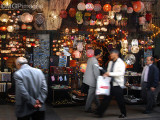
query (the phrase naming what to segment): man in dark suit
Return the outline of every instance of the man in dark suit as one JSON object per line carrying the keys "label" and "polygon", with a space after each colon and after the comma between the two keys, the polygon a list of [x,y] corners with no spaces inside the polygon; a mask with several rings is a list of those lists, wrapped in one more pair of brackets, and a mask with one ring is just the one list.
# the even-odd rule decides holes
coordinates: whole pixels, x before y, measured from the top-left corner
{"label": "man in dark suit", "polygon": [[16,66],[18,70],[18,71],[15,72],[14,77],[16,85],[16,112],[17,120],[30,120],[32,117],[32,120],[44,120],[45,118],[45,101],[47,97],[47,86],[46,81],[44,75],[41,70],[34,68],[30,67],[27,63],[28,63],[27,59],[22,57],[19,57],[16,61]]}
{"label": "man in dark suit", "polygon": [[153,64],[154,60],[153,57],[147,57],[146,61],[146,65],[143,70],[142,75],[141,81],[142,83],[142,97],[143,99],[146,103],[146,108],[144,112],[144,114],[147,114],[151,113],[152,109],[153,109],[154,101],[155,99],[153,98],[155,98],[154,95],[155,90],[158,85],[159,79],[159,71],[157,67]]}

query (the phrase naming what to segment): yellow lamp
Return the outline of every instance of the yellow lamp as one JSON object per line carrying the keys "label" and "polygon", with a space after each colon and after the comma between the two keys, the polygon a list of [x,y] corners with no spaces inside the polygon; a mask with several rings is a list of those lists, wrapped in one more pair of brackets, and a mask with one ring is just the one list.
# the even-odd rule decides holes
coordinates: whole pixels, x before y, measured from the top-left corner
{"label": "yellow lamp", "polygon": [[4,0],[3,3],[4,6],[9,6],[13,3],[12,0]]}

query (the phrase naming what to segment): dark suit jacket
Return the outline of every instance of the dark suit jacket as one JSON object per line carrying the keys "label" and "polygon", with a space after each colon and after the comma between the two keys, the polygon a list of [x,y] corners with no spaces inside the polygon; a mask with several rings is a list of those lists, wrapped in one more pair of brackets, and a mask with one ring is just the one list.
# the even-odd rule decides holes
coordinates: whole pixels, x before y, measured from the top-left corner
{"label": "dark suit jacket", "polygon": [[159,78],[159,70],[153,63],[149,68],[148,77],[148,81],[147,88],[151,89],[149,88],[154,87],[156,88],[158,86]]}
{"label": "dark suit jacket", "polygon": [[[34,68],[33,68],[26,64],[22,65],[21,69],[16,72],[15,71],[14,77],[16,85],[16,116],[19,117],[23,117],[31,114],[35,112],[36,111],[45,111],[45,101],[47,97],[47,86],[45,77],[41,70]],[[38,109],[35,109],[34,106],[36,103],[37,98],[42,104],[42,107]]]}

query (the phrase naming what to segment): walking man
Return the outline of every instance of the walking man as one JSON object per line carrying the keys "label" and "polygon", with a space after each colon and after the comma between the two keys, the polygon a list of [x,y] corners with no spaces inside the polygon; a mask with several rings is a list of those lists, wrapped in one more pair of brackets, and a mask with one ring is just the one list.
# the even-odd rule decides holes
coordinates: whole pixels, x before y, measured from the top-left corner
{"label": "walking man", "polygon": [[86,71],[84,75],[83,83],[89,86],[88,94],[85,107],[85,112],[92,112],[91,106],[94,99],[96,101],[97,107],[99,103],[98,99],[97,99],[95,94],[97,81],[98,76],[100,76],[100,72],[97,66],[94,65],[97,64],[98,64],[98,60],[101,56],[102,51],[100,49],[96,49],[94,54],[95,56],[91,58],[89,58],[87,62],[87,66]]}
{"label": "walking man", "polygon": [[148,114],[152,112],[150,111],[152,111],[155,99],[154,93],[157,86],[158,86],[159,78],[159,71],[157,67],[153,64],[154,60],[154,58],[152,57],[147,57],[146,61],[146,65],[143,70],[142,75],[141,81],[142,87],[142,97],[144,101],[145,103],[146,101],[146,107],[144,113],[144,114]]}
{"label": "walking man", "polygon": [[32,120],[44,120],[45,118],[45,101],[47,97],[47,86],[46,81],[44,75],[41,70],[34,68],[30,67],[27,63],[28,63],[27,59],[23,57],[19,57],[16,61],[16,66],[18,70],[19,71],[15,72],[14,77],[16,84],[16,112],[17,120],[30,120],[32,117]]}
{"label": "walking man", "polygon": [[123,91],[122,87],[124,86],[124,79],[125,69],[125,65],[123,61],[119,57],[119,51],[115,49],[113,49],[110,53],[110,57],[112,61],[109,62],[108,66],[107,71],[104,75],[104,77],[109,77],[107,76],[111,77],[111,84],[110,82],[111,86],[110,95],[108,96],[104,96],[104,98],[101,104],[98,108],[96,112],[96,115],[98,115],[98,117],[103,117],[103,115],[106,109],[107,109],[112,98],[112,96],[115,96],[117,102],[120,109],[121,115],[120,114],[119,118],[125,118],[126,116],[126,109],[123,95]]}

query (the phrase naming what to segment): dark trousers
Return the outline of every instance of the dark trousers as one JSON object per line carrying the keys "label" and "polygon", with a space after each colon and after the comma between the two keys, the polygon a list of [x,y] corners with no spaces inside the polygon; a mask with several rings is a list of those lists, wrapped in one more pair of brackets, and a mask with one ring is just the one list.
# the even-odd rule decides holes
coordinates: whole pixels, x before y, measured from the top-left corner
{"label": "dark trousers", "polygon": [[43,111],[38,111],[30,115],[24,117],[18,118],[16,119],[19,120],[45,120],[45,112]]}
{"label": "dark trousers", "polygon": [[105,96],[100,106],[98,107],[97,112],[99,115],[103,115],[106,109],[107,109],[112,98],[112,96],[115,96],[117,102],[120,109],[121,114],[127,115],[126,114],[126,110],[125,103],[123,95],[123,89],[119,86],[114,86],[116,87],[111,87],[111,95],[109,96]]}
{"label": "dark trousers", "polygon": [[146,111],[151,111],[153,108],[153,106],[155,102],[155,97],[154,92],[147,88],[147,83],[143,83],[142,86],[142,98],[146,104]]}

